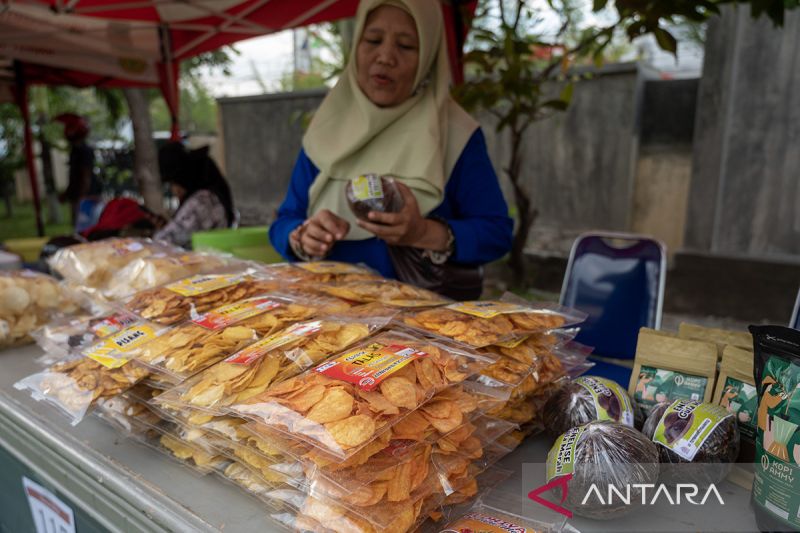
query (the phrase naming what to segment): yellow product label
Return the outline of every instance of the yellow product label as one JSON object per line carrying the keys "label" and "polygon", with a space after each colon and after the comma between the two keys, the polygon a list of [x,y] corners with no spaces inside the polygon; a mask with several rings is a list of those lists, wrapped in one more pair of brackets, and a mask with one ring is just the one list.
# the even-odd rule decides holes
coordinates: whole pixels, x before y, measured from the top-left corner
{"label": "yellow product label", "polygon": [[110,357],[90,354],[86,356],[97,362],[103,366],[109,369],[114,369],[119,368],[123,366],[128,363],[129,359],[117,359]]}
{"label": "yellow product label", "polygon": [[260,359],[268,352],[303,337],[308,336],[320,331],[322,325],[322,321],[316,321],[297,324],[287,329],[267,337],[243,349],[224,360],[224,362],[235,364],[249,365]]}
{"label": "yellow product label", "polygon": [[219,307],[202,315],[193,321],[195,323],[207,329],[215,330],[227,327],[238,322],[276,308],[282,304],[267,297],[256,297]]}
{"label": "yellow product label", "polygon": [[504,314],[527,312],[531,312],[534,310],[528,307],[510,303],[494,301],[472,301],[470,302],[460,302],[447,306],[447,308],[456,311],[478,317],[489,319]]}
{"label": "yellow product label", "polygon": [[427,353],[402,345],[387,345],[380,343],[374,343],[364,347],[348,352],[330,361],[323,363],[313,370],[331,378],[351,383],[366,391],[370,391],[377,387],[381,382],[413,361],[420,358],[429,357]]}
{"label": "yellow product label", "polygon": [[166,286],[166,288],[182,296],[188,297],[197,296],[213,291],[228,287],[242,282],[245,278],[240,275],[199,275],[184,279]]}
{"label": "yellow product label", "polygon": [[503,342],[497,343],[496,342],[496,346],[502,347],[504,348],[513,349],[517,347],[527,340],[530,336],[523,336],[518,338]]}
{"label": "yellow product label", "polygon": [[120,359],[113,354],[126,353],[154,339],[157,335],[153,327],[147,325],[131,326],[108,338],[88,349],[83,355],[97,361],[106,366],[103,362],[112,359]]}
{"label": "yellow product label", "polygon": [[312,262],[298,263],[297,266],[307,271],[318,274],[349,274],[362,273],[364,270],[356,266],[351,264],[332,261],[314,261]]}
{"label": "yellow product label", "polygon": [[524,526],[518,525],[503,518],[497,517],[482,513],[474,512],[468,514],[457,520],[447,525],[439,533],[461,533],[465,532],[496,533],[532,533],[536,530]]}
{"label": "yellow product label", "polygon": [[352,180],[352,188],[353,194],[356,199],[361,201],[375,199],[380,199],[384,197],[384,193],[381,178],[375,175],[363,175]]}

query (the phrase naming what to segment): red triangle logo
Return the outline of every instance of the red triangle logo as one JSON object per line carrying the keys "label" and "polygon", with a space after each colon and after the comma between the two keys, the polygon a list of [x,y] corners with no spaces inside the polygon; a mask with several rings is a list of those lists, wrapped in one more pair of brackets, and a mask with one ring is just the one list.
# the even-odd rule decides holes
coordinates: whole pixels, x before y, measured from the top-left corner
{"label": "red triangle logo", "polygon": [[568,483],[572,478],[574,474],[570,473],[553,480],[544,485],[529,492],[528,497],[535,502],[563,515],[570,519],[573,517],[573,513],[567,509],[540,497],[540,495],[553,489],[559,486],[561,487],[561,498],[560,503],[563,504],[567,497],[568,493]]}

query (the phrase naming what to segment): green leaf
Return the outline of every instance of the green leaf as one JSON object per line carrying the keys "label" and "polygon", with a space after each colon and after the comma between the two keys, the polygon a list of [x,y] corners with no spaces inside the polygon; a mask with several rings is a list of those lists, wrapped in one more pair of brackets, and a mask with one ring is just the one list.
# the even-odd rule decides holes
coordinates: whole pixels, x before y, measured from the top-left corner
{"label": "green leaf", "polygon": [[559,96],[560,100],[561,100],[567,103],[568,106],[572,101],[574,90],[574,83],[567,83],[563,90],[561,92]]}
{"label": "green leaf", "polygon": [[593,3],[593,11],[597,12],[601,10],[607,5],[608,1],[609,0],[594,0]]}
{"label": "green leaf", "polygon": [[674,36],[672,35],[666,30],[660,27],[656,27],[653,32],[657,42],[660,48],[673,54],[673,55],[677,55],[677,42]]}

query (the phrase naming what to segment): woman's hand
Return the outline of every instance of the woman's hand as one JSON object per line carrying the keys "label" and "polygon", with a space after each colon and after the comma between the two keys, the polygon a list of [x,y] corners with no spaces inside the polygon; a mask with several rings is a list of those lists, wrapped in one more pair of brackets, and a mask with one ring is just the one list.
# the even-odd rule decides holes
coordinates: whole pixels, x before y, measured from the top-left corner
{"label": "woman's hand", "polygon": [[447,229],[443,224],[423,217],[420,212],[415,196],[407,186],[398,182],[397,186],[404,200],[404,208],[398,213],[387,213],[372,211],[368,213],[369,222],[358,220],[358,225],[392,245],[399,246],[407,246],[442,251],[446,249],[449,237]]}
{"label": "woman's hand", "polygon": [[327,210],[322,210],[306,221],[290,234],[290,242],[293,248],[302,250],[305,254],[314,258],[321,258],[328,255],[336,242],[343,239],[347,234],[350,228],[349,223]]}

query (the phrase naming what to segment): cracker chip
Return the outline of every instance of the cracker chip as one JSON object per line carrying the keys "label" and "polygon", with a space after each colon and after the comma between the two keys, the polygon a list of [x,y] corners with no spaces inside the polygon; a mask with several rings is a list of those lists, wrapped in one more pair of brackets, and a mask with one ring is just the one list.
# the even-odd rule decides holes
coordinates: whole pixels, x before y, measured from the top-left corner
{"label": "cracker chip", "polygon": [[408,409],[414,409],[417,405],[417,397],[415,388],[413,383],[406,379],[401,377],[390,377],[380,384],[380,389],[382,394],[389,402],[398,407],[402,407]]}
{"label": "cracker chip", "polygon": [[357,415],[324,425],[331,437],[340,445],[351,448],[365,443],[373,436],[376,430],[374,419],[364,415]]}

